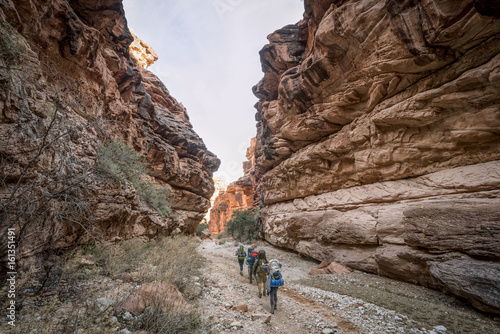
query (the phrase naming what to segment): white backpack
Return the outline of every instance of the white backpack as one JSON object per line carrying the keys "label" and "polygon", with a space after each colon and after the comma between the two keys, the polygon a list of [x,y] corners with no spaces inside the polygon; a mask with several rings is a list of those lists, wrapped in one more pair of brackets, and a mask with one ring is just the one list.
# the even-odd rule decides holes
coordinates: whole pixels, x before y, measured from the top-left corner
{"label": "white backpack", "polygon": [[276,259],[272,259],[269,263],[269,270],[270,286],[272,287],[276,287],[283,286],[284,282],[283,278],[281,274],[281,268],[279,263]]}
{"label": "white backpack", "polygon": [[281,270],[279,263],[276,259],[272,259],[269,263],[269,272],[272,276],[275,272],[280,272]]}

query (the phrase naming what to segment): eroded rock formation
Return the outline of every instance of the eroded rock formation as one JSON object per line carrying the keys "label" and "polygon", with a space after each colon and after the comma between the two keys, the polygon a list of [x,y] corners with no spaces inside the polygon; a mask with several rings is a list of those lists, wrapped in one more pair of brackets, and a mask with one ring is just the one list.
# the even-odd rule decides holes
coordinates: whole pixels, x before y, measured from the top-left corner
{"label": "eroded rock formation", "polygon": [[221,191],[214,201],[210,211],[209,230],[214,236],[224,232],[226,226],[231,218],[234,211],[239,210],[246,210],[253,207],[253,184],[252,180],[255,164],[254,156],[256,139],[252,137],[251,144],[246,153],[247,161],[243,162],[243,166],[244,176],[240,178],[236,181],[229,184],[225,190]]}
{"label": "eroded rock formation", "polygon": [[131,54],[137,61],[142,68],[147,68],[151,65],[157,60],[158,60],[158,56],[155,50],[151,47],[144,41],[139,38],[133,31],[134,30],[130,29],[129,30],[133,38],[133,42],[130,45],[129,49]]}
{"label": "eroded rock formation", "polygon": [[264,77],[253,89],[259,100],[257,107],[258,130],[255,157],[255,201],[261,205],[262,234],[273,244],[292,249],[320,260],[339,262],[350,267],[448,291],[465,298],[484,311],[500,313],[500,57],[500,17],[497,5],[491,1],[403,1],[381,0],[353,1],[306,1],[304,19],[297,24],[287,26],[268,36],[269,42],[260,53]]}
{"label": "eroded rock formation", "polygon": [[[15,229],[20,257],[68,246],[94,238],[98,240],[115,240],[133,237],[185,232],[192,234],[210,206],[209,200],[214,190],[212,174],[218,167],[219,161],[193,130],[184,107],[171,96],[166,88],[154,74],[140,67],[128,51],[133,39],[127,27],[121,0],[77,1],[69,0],[33,1],[25,2],[3,1],[0,5],[0,130],[1,186],[0,191],[2,236],[9,226]],[[148,162],[150,179],[157,185],[170,190],[169,200],[173,213],[163,216],[139,199],[133,188],[96,172],[97,147],[111,139],[121,139],[143,155]]]}

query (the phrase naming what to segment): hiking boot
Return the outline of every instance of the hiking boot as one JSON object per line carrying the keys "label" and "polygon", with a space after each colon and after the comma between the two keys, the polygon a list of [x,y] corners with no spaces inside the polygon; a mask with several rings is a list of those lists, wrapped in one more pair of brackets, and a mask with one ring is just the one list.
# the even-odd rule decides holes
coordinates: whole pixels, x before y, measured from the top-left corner
{"label": "hiking boot", "polygon": [[277,310],[277,302],[274,306],[274,310]]}
{"label": "hiking boot", "polygon": [[262,294],[260,292],[258,296],[260,299],[262,296]]}
{"label": "hiking boot", "polygon": [[241,270],[240,272],[240,276],[243,276],[243,272]]}
{"label": "hiking boot", "polygon": [[275,307],[272,305],[271,308],[270,313],[273,314],[274,314]]}

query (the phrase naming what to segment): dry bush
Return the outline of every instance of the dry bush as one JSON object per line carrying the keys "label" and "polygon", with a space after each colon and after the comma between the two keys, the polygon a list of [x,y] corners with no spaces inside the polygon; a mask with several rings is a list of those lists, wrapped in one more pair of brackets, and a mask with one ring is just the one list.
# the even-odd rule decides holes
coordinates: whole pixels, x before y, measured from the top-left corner
{"label": "dry bush", "polygon": [[[88,290],[86,287],[103,280],[103,275],[109,276],[115,279],[127,272],[137,279],[139,284],[151,283],[157,286],[173,284],[182,292],[182,299],[193,301],[201,293],[203,260],[196,250],[199,242],[196,238],[183,236],[161,238],[147,242],[138,239],[126,241],[112,245],[88,245],[74,250],[67,254],[61,272],[53,270],[52,274],[57,276],[56,281],[66,280],[65,285],[77,287],[69,296],[59,291],[59,297],[40,297],[33,293],[31,299],[25,298],[30,303],[19,314],[15,330],[11,333],[112,333],[118,327],[133,330],[145,330],[149,333],[204,333],[204,325],[195,308],[177,298],[171,298],[167,289],[151,301],[141,316],[133,320],[116,322],[121,319],[120,312],[113,307],[103,310],[97,305],[97,299],[110,290]],[[20,287],[36,291],[36,273],[34,272],[18,282]],[[115,280],[110,288],[120,290],[119,281]],[[114,314],[117,319],[111,320]]]}
{"label": "dry bush", "polygon": [[123,273],[128,272],[128,273],[137,271],[139,267],[144,260],[144,256],[152,246],[152,242],[145,242],[139,239],[132,239],[111,245],[109,244],[100,244],[96,246],[91,253],[93,256],[96,263],[102,266],[104,273],[109,276],[116,278],[119,278]]}
{"label": "dry bush", "polygon": [[171,283],[176,285],[186,298],[190,299],[194,298],[196,294],[193,295],[193,285],[201,279],[204,261],[200,254],[196,251],[199,242],[196,238],[180,235],[172,237],[164,237],[153,241],[145,242],[137,239],[125,241],[111,246],[97,246],[94,252],[94,256],[97,262],[103,265],[105,272],[112,277],[120,277],[124,272],[134,273],[141,282],[148,283],[146,282],[161,281]]}
{"label": "dry bush", "polygon": [[156,245],[147,253],[147,265],[142,266],[139,272],[140,276],[146,281],[166,281],[177,286],[184,295],[190,299],[195,296],[191,296],[193,285],[201,278],[204,261],[200,254],[197,252],[198,240],[192,237],[182,236],[176,236],[172,238],[168,237],[158,241]]}
{"label": "dry bush", "polygon": [[167,308],[167,312],[158,307],[154,306],[146,308],[141,319],[141,321],[137,329],[146,331],[153,334],[168,333],[201,333],[205,332],[203,329],[203,324],[199,316],[196,312],[180,313],[175,311],[174,308]]}

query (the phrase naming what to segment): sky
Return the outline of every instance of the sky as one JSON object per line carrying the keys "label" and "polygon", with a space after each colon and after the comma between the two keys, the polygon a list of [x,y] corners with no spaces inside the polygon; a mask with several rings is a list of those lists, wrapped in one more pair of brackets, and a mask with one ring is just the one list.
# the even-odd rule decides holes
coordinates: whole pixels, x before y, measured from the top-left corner
{"label": "sky", "polygon": [[158,76],[169,90],[172,96],[185,106],[194,129],[203,140],[208,149],[217,155],[221,161],[221,166],[215,175],[227,182],[234,181],[243,175],[242,162],[246,160],[245,154],[251,138],[256,135],[255,104],[258,100],[252,93],[252,88],[263,76],[258,53],[267,42],[267,35],[286,25],[296,23],[301,19],[304,11],[304,3],[300,0],[123,0],[128,25],[139,37],[157,52],[159,59],[148,69]]}

